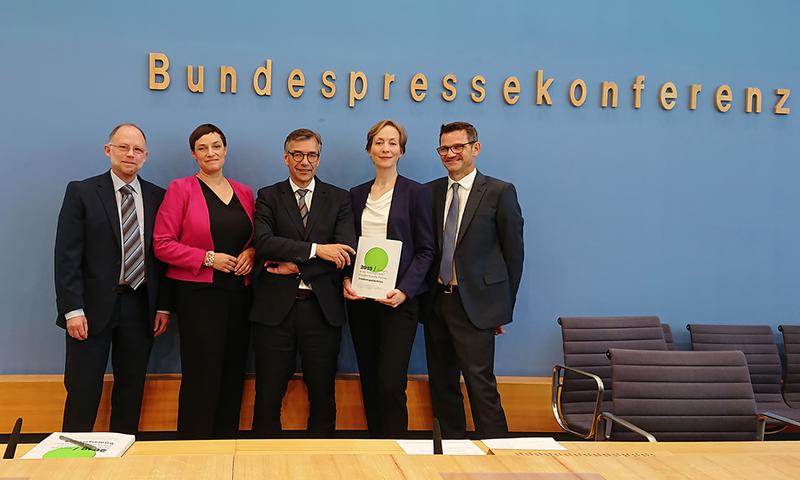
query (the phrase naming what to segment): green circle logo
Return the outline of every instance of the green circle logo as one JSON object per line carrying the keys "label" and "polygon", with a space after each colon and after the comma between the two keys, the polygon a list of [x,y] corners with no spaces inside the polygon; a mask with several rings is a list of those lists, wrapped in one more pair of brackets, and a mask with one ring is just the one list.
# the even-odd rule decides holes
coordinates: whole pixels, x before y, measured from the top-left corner
{"label": "green circle logo", "polygon": [[364,258],[364,266],[369,270],[373,272],[381,272],[387,267],[389,259],[387,252],[380,248],[376,247],[367,251],[367,252]]}
{"label": "green circle logo", "polygon": [[95,451],[76,446],[74,447],[66,447],[55,449],[45,453],[41,458],[69,458],[94,457],[97,452]]}

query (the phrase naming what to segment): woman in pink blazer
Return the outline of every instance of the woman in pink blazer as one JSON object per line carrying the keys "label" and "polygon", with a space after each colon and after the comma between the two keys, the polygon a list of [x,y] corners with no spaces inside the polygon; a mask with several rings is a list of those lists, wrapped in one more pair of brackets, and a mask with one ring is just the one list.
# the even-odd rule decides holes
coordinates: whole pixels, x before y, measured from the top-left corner
{"label": "woman in pink blazer", "polygon": [[248,316],[252,298],[249,275],[254,261],[253,232],[254,197],[250,187],[225,178],[222,174],[228,147],[223,132],[215,125],[206,124],[198,126],[188,139],[192,154],[199,167],[197,175],[171,181],[158,213],[154,230],[154,254],[168,265],[167,276],[175,282],[175,307],[179,324],[182,377],[179,398],[178,433],[181,438],[192,439],[215,438],[235,438],[238,432],[239,416],[250,331]]}

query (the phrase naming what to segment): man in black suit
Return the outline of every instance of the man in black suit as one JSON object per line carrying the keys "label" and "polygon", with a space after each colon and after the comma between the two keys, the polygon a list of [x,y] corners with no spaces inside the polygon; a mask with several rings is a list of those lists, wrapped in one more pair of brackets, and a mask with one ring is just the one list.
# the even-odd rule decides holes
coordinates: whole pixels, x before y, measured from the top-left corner
{"label": "man in black suit", "polygon": [[281,433],[281,405],[288,383],[295,371],[297,353],[299,352],[310,405],[307,431],[310,437],[331,437],[335,430],[335,379],[342,327],[346,320],[342,283],[342,268],[350,264],[356,242],[350,196],[347,191],[325,183],[315,177],[320,158],[321,140],[316,132],[299,128],[288,135],[284,144],[284,162],[290,171],[289,179],[259,190],[254,221],[254,243],[258,260],[254,271],[255,287],[251,319],[253,323],[253,339],[256,361],[256,392],[253,429],[261,436],[274,437]]}
{"label": "man in black suit", "polygon": [[155,217],[165,192],[162,188],[145,181],[137,176],[148,155],[144,133],[134,124],[122,124],[112,130],[104,149],[111,162],[110,172],[68,184],[58,220],[55,249],[55,286],[58,314],[56,324],[66,329],[66,355],[64,379],[67,392],[62,429],[66,431],[92,431],[102,391],[104,375],[110,349],[114,376],[111,404],[110,430],[134,434],[138,428],[146,370],[153,339],[165,331],[169,321],[169,297],[162,264],[152,254],[152,239]]}
{"label": "man in black suit", "polygon": [[431,292],[425,331],[428,367],[434,416],[439,419],[443,436],[447,438],[465,438],[466,424],[459,374],[464,376],[476,431],[481,438],[503,437],[509,432],[498,392],[494,372],[495,335],[504,333],[504,325],[510,323],[523,268],[523,220],[514,185],[482,174],[475,169],[475,160],[481,149],[476,129],[464,121],[441,126],[438,153],[449,175],[431,182],[437,238],[436,256],[429,277]]}

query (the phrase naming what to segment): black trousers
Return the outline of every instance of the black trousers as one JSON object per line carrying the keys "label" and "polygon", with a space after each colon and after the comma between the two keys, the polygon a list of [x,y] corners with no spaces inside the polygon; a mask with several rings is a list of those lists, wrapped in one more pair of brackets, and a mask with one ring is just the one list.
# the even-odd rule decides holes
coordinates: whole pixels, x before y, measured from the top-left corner
{"label": "black trousers", "polygon": [[249,344],[250,326],[248,318],[252,296],[251,289],[227,290],[212,286],[199,287],[181,281],[175,287],[175,303],[179,326],[182,376],[179,396],[178,415],[178,436],[183,439],[232,438],[238,437],[242,392]]}
{"label": "black trousers", "polygon": [[408,436],[407,385],[408,366],[417,327],[419,306],[417,299],[409,299],[395,309],[370,300],[354,301],[348,302],[350,328],[358,363],[363,403],[370,434],[373,438],[403,438]]}
{"label": "black trousers", "polygon": [[341,338],[341,327],[332,326],[326,321],[317,300],[312,296],[306,299],[297,299],[285,319],[278,326],[269,326],[257,323],[253,323],[253,341],[256,365],[256,392],[253,429],[260,437],[273,438],[281,435],[281,406],[289,381],[295,372],[298,351],[300,356],[304,381],[307,387],[310,409],[307,430],[308,436],[314,438],[332,437],[335,431],[336,410],[335,397],[335,378]]}
{"label": "black trousers", "polygon": [[466,438],[466,422],[460,383],[460,374],[464,377],[476,432],[482,438],[507,437],[508,428],[497,387],[493,369],[495,344],[494,329],[479,329],[471,323],[463,307],[459,294],[457,290],[452,293],[435,292],[433,315],[425,322],[426,347],[431,394],[434,416],[439,419],[443,438]]}
{"label": "black trousers", "polygon": [[136,291],[121,287],[117,297],[112,318],[107,328],[97,334],[91,335],[85,340],[75,340],[66,333],[66,352],[64,381],[67,392],[62,428],[66,432],[85,432],[93,429],[102,392],[104,376],[110,350],[114,379],[111,401],[110,431],[135,434],[138,429],[147,366],[153,340],[151,325],[147,317],[147,289],[145,284]]}

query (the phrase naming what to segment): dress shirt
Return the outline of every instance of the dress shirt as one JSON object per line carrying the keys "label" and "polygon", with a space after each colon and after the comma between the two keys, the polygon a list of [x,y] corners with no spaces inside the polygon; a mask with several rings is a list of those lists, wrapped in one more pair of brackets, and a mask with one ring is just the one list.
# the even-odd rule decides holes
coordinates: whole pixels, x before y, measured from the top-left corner
{"label": "dress shirt", "polygon": [[370,238],[387,238],[388,221],[393,195],[393,189],[386,192],[374,201],[369,194],[362,214],[361,225],[362,236]]}
{"label": "dress shirt", "polygon": [[[314,177],[306,188],[307,192],[305,196],[305,202],[310,216],[313,194],[315,187],[315,178]],[[297,191],[303,188],[295,184],[290,176],[289,181],[290,185],[294,194],[295,201],[298,201]],[[316,257],[316,252],[317,244],[312,242],[309,255],[309,259]],[[311,290],[311,286],[301,280],[299,287],[300,289]],[[299,203],[298,208],[299,210]]]}
{"label": "dress shirt", "polygon": [[[444,214],[446,219],[448,210],[452,201],[452,187],[454,183],[459,183],[458,193],[459,197],[459,207],[456,233],[455,237],[457,240],[460,230],[460,226],[467,201],[470,192],[477,174],[477,169],[473,169],[473,171],[458,181],[455,181],[448,176],[448,187],[445,202],[445,207]],[[453,264],[453,271],[451,285],[457,285],[456,266],[454,259]],[[442,228],[444,231],[444,224]],[[439,281],[441,284],[441,277]]]}

